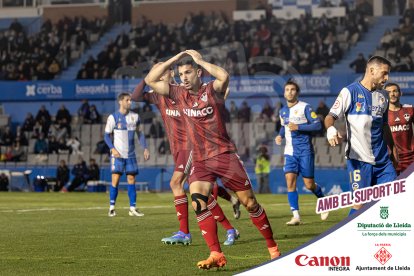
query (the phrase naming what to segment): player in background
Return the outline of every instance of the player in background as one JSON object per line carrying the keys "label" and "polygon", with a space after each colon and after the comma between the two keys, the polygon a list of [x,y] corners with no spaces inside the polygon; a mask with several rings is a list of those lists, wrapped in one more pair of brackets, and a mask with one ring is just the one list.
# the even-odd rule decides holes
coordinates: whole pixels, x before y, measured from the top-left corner
{"label": "player in background", "polygon": [[[289,79],[284,86],[284,96],[287,102],[287,106],[283,107],[280,111],[281,127],[279,134],[275,139],[276,145],[281,145],[283,137],[287,140],[284,152],[285,159],[284,170],[288,193],[288,200],[293,216],[286,224],[290,226],[302,224],[299,212],[299,204],[297,186],[297,178],[299,173],[302,175],[305,187],[313,193],[319,198],[324,197],[321,187],[316,184],[314,178],[314,161],[315,157],[312,142],[312,133],[321,130],[322,125],[318,117],[309,104],[298,100],[300,89],[299,84]],[[328,216],[328,211],[321,214],[321,220],[326,220]]]}
{"label": "player in background", "polygon": [[[226,265],[227,261],[221,249],[217,234],[217,226],[211,212],[208,208],[208,201],[215,179],[220,178],[224,186],[236,193],[240,201],[246,208],[250,215],[251,220],[266,240],[267,246],[272,259],[281,256],[274,238],[271,226],[264,210],[257,201],[253,192],[250,180],[238,155],[237,150],[227,133],[224,121],[220,112],[224,105],[224,97],[228,87],[229,79],[228,73],[222,68],[213,64],[206,62],[199,53],[193,50],[187,50],[176,55],[157,67],[152,69],[144,80],[156,92],[172,99],[179,105],[186,122],[187,129],[193,152],[193,163],[189,174],[190,192],[193,206],[202,235],[210,250],[210,256],[205,260],[198,262],[197,266],[201,269],[209,269],[213,267],[222,267]],[[179,75],[182,85],[169,85],[159,80],[163,73],[177,62]],[[206,70],[215,80],[208,83],[201,83],[202,69]],[[192,57],[180,60],[188,55]]]}
{"label": "player in background", "polygon": [[[191,146],[188,142],[187,132],[185,123],[178,106],[174,101],[151,91],[148,93],[144,93],[145,83],[143,79],[135,88],[132,97],[133,101],[141,101],[145,100],[157,106],[163,119],[174,161],[175,166],[173,175],[170,181],[170,186],[174,196],[174,202],[180,226],[179,231],[174,233],[172,237],[163,238],[161,241],[166,244],[182,244],[186,245],[191,244],[192,240],[189,229],[188,218],[188,203],[187,196],[184,189],[184,184],[186,180],[192,163]],[[227,231],[224,245],[233,245],[240,235],[238,231],[231,224],[226,217],[219,204],[215,201],[218,191],[216,186],[214,197],[209,198],[209,208],[215,218]],[[174,79],[174,70],[169,69],[161,76],[160,80],[172,84],[177,85]],[[240,215],[239,208],[240,204],[237,198],[230,196],[226,190],[225,192],[233,204],[233,209],[239,212],[234,213]],[[155,67],[160,66],[161,62],[153,66]]]}
{"label": "player in background", "polygon": [[385,86],[385,90],[387,90],[389,95],[390,101],[388,115],[388,122],[396,149],[397,147],[399,161],[396,169],[397,175],[401,174],[408,166],[414,162],[414,140],[413,135],[414,113],[414,106],[407,104],[401,104],[400,100],[402,93],[398,84],[394,83],[387,83]]}
{"label": "player in background", "polygon": [[[396,165],[398,155],[392,137],[388,123],[388,112],[389,100],[388,93],[383,88],[388,79],[391,66],[390,62],[386,59],[380,56],[373,56],[367,62],[365,74],[362,80],[353,83],[342,89],[330,111],[329,115],[325,119],[325,126],[327,130],[327,138],[330,145],[335,146],[341,142],[341,135],[333,125],[337,119],[345,118],[347,127],[347,136],[348,138],[345,151],[345,157],[347,160],[347,169],[349,174],[350,186],[350,191],[392,181],[396,178],[396,172],[393,166],[393,161]],[[351,215],[361,208],[362,204],[356,204],[350,211],[349,215]],[[390,156],[388,152],[387,145],[391,152]]]}
{"label": "player in background", "polygon": [[[140,144],[144,149],[144,159],[148,160],[150,156],[146,143],[145,137],[142,131],[140,131],[140,120],[138,114],[130,111],[131,103],[131,96],[127,93],[121,93],[117,98],[119,106],[119,110],[110,115],[107,120],[104,139],[110,149],[111,155],[111,161],[112,183],[110,187],[110,206],[108,216],[112,217],[116,216],[115,205],[118,193],[118,187],[120,176],[125,172],[127,176],[128,188],[128,194],[130,205],[129,216],[144,216],[136,207],[136,198],[135,177],[138,173],[138,169],[135,151],[135,133],[137,132]],[[113,134],[113,143],[111,138],[110,134]]]}

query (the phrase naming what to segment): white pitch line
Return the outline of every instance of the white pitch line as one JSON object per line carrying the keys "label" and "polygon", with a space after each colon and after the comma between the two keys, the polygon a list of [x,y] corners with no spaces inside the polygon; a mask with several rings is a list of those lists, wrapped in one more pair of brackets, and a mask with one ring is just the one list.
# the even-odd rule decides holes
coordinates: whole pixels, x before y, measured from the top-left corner
{"label": "white pitch line", "polygon": [[[12,212],[21,213],[29,212],[60,211],[74,211],[95,210],[105,210],[109,208],[107,207],[94,207],[72,208],[65,208],[54,207],[50,208],[44,208],[22,209],[5,209],[1,210],[0,208],[0,213],[14,213]],[[169,205],[165,205],[145,206],[139,206],[140,209],[155,209],[172,208],[173,204]],[[285,203],[276,203],[272,204],[264,204],[267,206],[286,206],[289,204]],[[304,206],[310,205],[314,205],[314,203],[303,203],[300,205],[306,205]],[[129,209],[129,207],[120,207],[116,209]]]}

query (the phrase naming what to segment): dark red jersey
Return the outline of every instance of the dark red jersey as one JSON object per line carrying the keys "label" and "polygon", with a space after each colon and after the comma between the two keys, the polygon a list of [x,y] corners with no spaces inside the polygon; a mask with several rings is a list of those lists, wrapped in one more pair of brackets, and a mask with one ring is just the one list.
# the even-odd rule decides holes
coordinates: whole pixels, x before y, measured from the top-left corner
{"label": "dark red jersey", "polygon": [[390,127],[392,133],[393,139],[398,151],[399,163],[397,171],[401,171],[408,167],[414,160],[414,148],[413,131],[412,127],[414,122],[414,109],[412,105],[403,105],[399,111],[393,111],[389,110],[388,115],[388,123]]}
{"label": "dark red jersey", "polygon": [[173,155],[177,153],[182,150],[191,150],[187,142],[188,142],[186,128],[184,119],[175,101],[167,97],[158,94],[154,92],[144,93],[144,99],[151,103],[156,105],[160,112],[163,119],[166,131],[170,145],[171,151]]}
{"label": "dark red jersey", "polygon": [[175,102],[167,97],[162,96],[154,92],[145,93],[144,90],[146,84],[143,79],[135,88],[133,94],[131,95],[131,99],[136,102],[141,102],[144,100],[156,105],[160,112],[163,119],[170,146],[171,151],[174,157],[179,151],[192,149],[189,147],[184,118],[181,115],[178,107]]}
{"label": "dark red jersey", "polygon": [[224,107],[224,100],[221,95],[215,92],[213,86],[213,81],[201,86],[197,95],[191,95],[184,87],[177,85],[170,85],[170,98],[176,102],[180,107],[180,111],[185,119],[188,136],[193,152],[193,160],[198,161],[205,160],[225,152],[236,152],[236,148],[233,142],[231,141],[226,129],[225,122],[221,114]]}

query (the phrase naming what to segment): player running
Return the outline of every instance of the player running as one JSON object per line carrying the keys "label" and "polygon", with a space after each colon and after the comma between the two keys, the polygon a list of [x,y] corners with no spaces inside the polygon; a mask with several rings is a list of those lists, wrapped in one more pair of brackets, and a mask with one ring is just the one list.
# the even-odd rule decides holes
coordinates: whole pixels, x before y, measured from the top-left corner
{"label": "player running", "polygon": [[[281,145],[283,137],[287,140],[284,152],[285,159],[284,170],[288,193],[288,200],[293,216],[286,224],[290,226],[298,225],[302,224],[299,212],[299,205],[297,187],[297,178],[299,173],[301,173],[306,188],[311,191],[319,198],[324,197],[321,187],[316,184],[314,178],[314,151],[312,143],[312,132],[319,131],[322,127],[320,120],[309,104],[298,100],[300,89],[299,84],[289,79],[284,86],[284,96],[287,102],[287,106],[283,107],[279,112],[282,126],[278,136],[274,139],[277,145]],[[321,214],[321,220],[326,220],[329,214],[327,211]]]}
{"label": "player running", "polygon": [[[141,81],[134,91],[132,98],[135,101],[141,101],[145,100],[157,106],[163,119],[175,164],[173,176],[170,181],[170,186],[174,195],[174,202],[180,226],[180,230],[170,237],[164,238],[161,241],[166,244],[180,244],[189,245],[192,241],[191,235],[189,231],[188,216],[188,202],[186,194],[184,190],[184,184],[187,178],[192,162],[191,151],[191,146],[188,142],[187,132],[185,124],[177,105],[174,101],[151,91],[148,93],[144,93],[145,82]],[[240,235],[238,231],[230,223],[219,205],[216,201],[217,191],[209,200],[208,208],[212,213],[214,217],[227,231],[224,245],[233,245]],[[160,80],[176,85],[174,78],[174,71],[169,69],[161,76]],[[236,210],[235,216],[239,217],[240,213],[239,208],[240,204],[236,197],[231,197],[226,190],[225,192],[233,204],[233,209]],[[160,63],[153,66],[156,67],[160,65]]]}
{"label": "player running", "polygon": [[[330,145],[335,146],[340,143],[342,137],[334,126],[335,121],[341,118],[345,118],[347,127],[347,136],[348,138],[345,151],[345,156],[347,160],[347,167],[350,179],[350,191],[355,190],[387,182],[392,181],[396,178],[396,172],[391,161],[392,160],[396,161],[397,154],[388,123],[388,112],[389,100],[388,93],[383,90],[384,85],[388,79],[391,63],[386,59],[380,56],[373,56],[368,60],[364,77],[361,81],[355,82],[342,89],[340,93],[325,120],[325,126],[327,130],[327,138]],[[349,214],[350,216],[363,206],[358,204],[351,209]],[[387,145],[391,152],[391,157],[388,153]]]}
{"label": "player running", "polygon": [[414,162],[414,140],[413,135],[414,113],[414,106],[407,104],[400,104],[400,98],[402,93],[398,84],[394,83],[388,83],[385,87],[389,94],[390,102],[388,114],[388,121],[394,142],[397,149],[399,162],[396,168],[397,175],[401,174],[408,166]]}
{"label": "player running", "polygon": [[[224,121],[220,112],[224,106],[224,97],[229,81],[229,74],[222,68],[205,61],[199,53],[193,50],[187,50],[176,55],[157,67],[150,71],[144,81],[156,92],[170,98],[177,103],[185,119],[189,137],[193,152],[193,164],[189,174],[190,192],[193,206],[201,232],[210,250],[210,256],[205,260],[198,262],[197,266],[201,269],[209,269],[213,267],[222,267],[226,265],[227,261],[221,249],[217,235],[217,226],[211,212],[207,207],[209,197],[213,184],[217,177],[221,179],[225,187],[235,192],[241,202],[250,214],[251,220],[266,240],[268,249],[272,259],[281,255],[273,238],[272,229],[264,210],[257,201],[253,192],[250,180],[238,155],[237,150],[227,133]],[[168,84],[159,80],[163,72],[178,62],[178,71],[182,86]],[[202,70],[200,66],[216,79],[208,83],[201,83]],[[180,60],[187,55],[192,57]]]}
{"label": "player running", "polygon": [[[136,208],[136,198],[135,177],[138,173],[138,169],[135,151],[135,132],[139,137],[140,144],[144,149],[144,159],[148,160],[150,156],[146,143],[145,137],[142,131],[139,131],[140,121],[138,114],[130,111],[131,103],[131,96],[127,93],[121,93],[117,98],[119,106],[119,110],[110,115],[107,120],[104,139],[111,152],[111,161],[112,183],[110,187],[110,206],[108,216],[112,217],[116,216],[115,205],[118,193],[118,187],[120,176],[125,172],[127,176],[128,188],[128,194],[130,205],[129,216],[143,216],[145,215]],[[113,143],[110,135],[113,134]]]}

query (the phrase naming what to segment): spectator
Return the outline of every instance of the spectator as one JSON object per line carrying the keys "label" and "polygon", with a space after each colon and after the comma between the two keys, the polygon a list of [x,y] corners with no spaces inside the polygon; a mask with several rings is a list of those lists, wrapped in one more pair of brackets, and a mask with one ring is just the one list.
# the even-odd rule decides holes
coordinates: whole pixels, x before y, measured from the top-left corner
{"label": "spectator", "polygon": [[58,141],[58,153],[61,154],[69,153],[70,149],[69,145],[68,147],[67,145],[64,138],[60,138]]}
{"label": "spectator", "polygon": [[365,72],[366,62],[367,62],[363,54],[361,53],[359,53],[357,58],[349,64],[349,67],[355,70],[355,73],[361,73]]}
{"label": "spectator", "polygon": [[88,169],[85,162],[82,158],[83,157],[79,157],[79,160],[77,164],[73,167],[72,171],[72,175],[74,175],[74,177],[71,183],[67,189],[64,188],[62,191],[67,192],[65,191],[71,192],[83,184],[85,184],[89,177],[89,174]]}
{"label": "spectator", "polygon": [[82,152],[80,150],[81,145],[79,139],[76,137],[72,137],[67,140],[66,145],[67,147],[68,145],[70,154],[82,154]]}
{"label": "spectator", "polygon": [[158,152],[160,155],[171,154],[170,145],[166,137],[164,137],[160,143],[158,147]]}
{"label": "spectator", "polygon": [[46,105],[42,105],[36,116],[36,122],[40,122],[42,125],[42,117],[45,122],[49,122],[51,121],[51,117],[48,111],[45,106]]}
{"label": "spectator", "polygon": [[55,136],[50,136],[48,140],[48,153],[51,154],[58,154],[59,152],[59,145],[58,141],[57,141]]}
{"label": "spectator", "polygon": [[255,171],[257,178],[258,189],[258,193],[270,193],[269,181],[270,167],[270,156],[269,156],[267,147],[264,145],[260,145],[258,155],[255,162]]}
{"label": "spectator", "polygon": [[1,137],[2,145],[7,146],[11,146],[13,143],[15,139],[14,135],[11,131],[10,127],[7,126],[5,129],[5,130]]}
{"label": "spectator", "polygon": [[90,120],[90,108],[88,100],[84,99],[82,102],[82,104],[79,109],[78,111],[79,121],[80,119],[80,124],[82,124],[85,122]]}
{"label": "spectator", "polygon": [[101,140],[97,142],[95,152],[93,153],[98,154],[109,154],[110,151],[109,148],[104,140],[104,138],[101,134]]}
{"label": "spectator", "polygon": [[15,142],[11,152],[11,156],[10,161],[18,162],[22,161],[26,161],[27,159],[26,153],[22,147],[21,147],[19,142]]}
{"label": "spectator", "polygon": [[4,174],[6,173],[1,173],[0,176],[0,191],[8,191],[9,187],[8,189],[9,183],[9,178]]}
{"label": "spectator", "polygon": [[96,163],[95,159],[91,158],[90,160],[89,169],[88,167],[89,173],[89,179],[87,180],[100,180],[100,169],[98,165]]}
{"label": "spectator", "polygon": [[26,146],[28,145],[28,141],[26,136],[24,132],[23,133],[23,129],[19,126],[17,126],[16,132],[16,136],[15,140],[17,143],[18,141],[21,146]]}
{"label": "spectator", "polygon": [[44,134],[40,132],[39,137],[36,141],[34,147],[34,153],[37,154],[47,154],[48,152],[48,145],[44,137]]}
{"label": "spectator", "polygon": [[230,104],[230,121],[232,122],[236,122],[238,119],[238,109],[234,101],[231,101]]}
{"label": "spectator", "polygon": [[275,106],[274,111],[272,116],[272,120],[275,124],[275,132],[279,133],[281,126],[280,115],[280,111],[283,106],[283,105],[281,101],[277,101],[275,104]]}
{"label": "spectator", "polygon": [[54,188],[54,191],[59,191],[63,189],[66,184],[69,180],[69,169],[67,166],[65,161],[64,160],[60,160],[59,165],[56,172],[56,184]]}
{"label": "spectator", "polygon": [[261,115],[263,118],[265,122],[267,122],[271,121],[271,119],[273,115],[273,110],[269,104],[270,103],[266,102],[263,107],[262,112],[261,110]]}
{"label": "spectator", "polygon": [[66,133],[70,136],[71,136],[71,128],[70,124],[72,119],[72,117],[69,111],[66,109],[65,105],[62,104],[56,115],[55,119],[55,123],[59,126],[59,130],[61,130],[66,129]]}
{"label": "spectator", "polygon": [[144,124],[152,124],[154,116],[155,117],[156,117],[155,113],[152,110],[151,106],[147,103],[146,103],[143,108],[143,112],[141,117],[140,115],[141,122]]}
{"label": "spectator", "polygon": [[40,122],[36,122],[33,128],[33,130],[31,138],[38,139],[41,133],[43,134],[42,124],[41,126]]}
{"label": "spectator", "polygon": [[160,121],[156,116],[153,122],[150,127],[149,132],[149,138],[163,138],[164,136],[164,132],[163,127]]}
{"label": "spectator", "polygon": [[25,131],[32,132],[35,124],[35,121],[33,116],[32,113],[27,113],[25,120],[23,123],[22,130]]}
{"label": "spectator", "polygon": [[238,112],[238,118],[240,122],[245,123],[250,122],[251,116],[251,108],[248,106],[246,101],[243,101],[241,106]]}
{"label": "spectator", "polygon": [[101,116],[97,110],[95,105],[91,105],[90,108],[90,114],[88,122],[92,124],[100,124],[101,122]]}
{"label": "spectator", "polygon": [[326,106],[325,102],[321,100],[318,105],[317,109],[316,110],[316,114],[321,116],[322,121],[323,122],[325,117],[329,114],[330,109]]}

